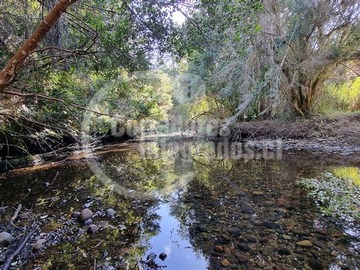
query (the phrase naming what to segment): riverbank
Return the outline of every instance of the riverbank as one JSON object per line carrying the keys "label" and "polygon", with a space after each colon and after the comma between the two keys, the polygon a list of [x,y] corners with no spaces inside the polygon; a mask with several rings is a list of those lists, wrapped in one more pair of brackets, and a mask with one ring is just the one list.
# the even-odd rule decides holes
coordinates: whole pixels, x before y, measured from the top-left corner
{"label": "riverbank", "polygon": [[302,150],[314,152],[331,153],[337,153],[344,157],[352,156],[356,159],[360,159],[353,154],[360,151],[360,113],[350,113],[348,114],[341,114],[330,116],[319,116],[306,119],[297,119],[293,121],[269,120],[246,122],[239,124],[237,128],[233,129],[229,139],[232,141],[241,140],[252,141],[257,145],[262,145],[265,140],[281,140],[283,150]]}
{"label": "riverbank", "polygon": [[[270,142],[276,140],[281,142],[280,148],[285,151],[294,150],[308,151],[316,155],[322,156],[323,154],[336,153],[336,159],[339,159],[341,163],[351,162],[352,163],[360,162],[360,157],[354,154],[360,151],[360,113],[351,113],[329,116],[319,116],[306,119],[300,118],[292,121],[272,120],[265,120],[239,123],[237,128],[233,128],[228,141],[236,141],[244,143],[248,143],[258,149],[262,148]],[[25,167],[66,161],[69,160],[85,158],[89,154],[88,150],[81,150],[81,145],[73,146],[56,151],[32,156],[13,159],[9,159],[0,161],[0,172],[5,172],[13,169]],[[171,140],[179,140],[192,139],[198,135],[185,136],[180,133],[177,136],[165,134],[153,134],[137,139],[119,140],[122,142],[132,142],[154,140],[159,138]],[[113,145],[119,142],[111,142],[106,141],[102,146],[98,147],[98,151],[114,151]]]}

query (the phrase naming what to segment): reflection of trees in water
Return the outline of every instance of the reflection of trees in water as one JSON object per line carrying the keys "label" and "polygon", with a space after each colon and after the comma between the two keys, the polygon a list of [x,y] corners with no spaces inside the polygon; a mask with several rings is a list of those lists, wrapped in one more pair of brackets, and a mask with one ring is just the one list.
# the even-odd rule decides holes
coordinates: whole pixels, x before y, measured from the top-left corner
{"label": "reflection of trees in water", "polygon": [[[142,239],[148,239],[160,232],[159,217],[156,213],[156,209],[159,204],[159,200],[138,200],[128,197],[121,196],[113,191],[112,187],[104,185],[97,177],[91,177],[92,173],[87,168],[86,164],[79,162],[79,163],[50,170],[36,171],[21,175],[15,175],[6,179],[2,184],[6,188],[1,190],[1,197],[7,205],[15,205],[20,202],[25,206],[30,208],[35,216],[50,216],[44,220],[40,228],[41,232],[45,232],[49,238],[46,245],[51,245],[48,249],[38,254],[35,262],[28,262],[24,267],[28,269],[38,266],[44,269],[88,269],[93,266],[95,258],[98,266],[107,264],[124,270],[127,264],[134,266],[146,251],[147,247],[143,245]],[[94,234],[89,236],[86,232],[87,226],[82,226],[75,220],[70,218],[70,212],[81,210],[86,202],[89,208],[95,213],[94,222],[100,229]],[[116,218],[112,219],[104,216],[104,210],[110,207],[116,211]],[[156,174],[157,169],[152,167],[152,174]],[[85,230],[84,234],[80,234],[80,230]],[[13,196],[15,191],[19,196]]]}

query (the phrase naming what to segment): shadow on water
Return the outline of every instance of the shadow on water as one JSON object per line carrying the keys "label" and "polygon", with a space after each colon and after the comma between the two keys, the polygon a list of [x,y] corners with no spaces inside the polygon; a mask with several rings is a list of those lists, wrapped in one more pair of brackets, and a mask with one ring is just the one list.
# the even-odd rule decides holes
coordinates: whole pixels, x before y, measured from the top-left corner
{"label": "shadow on water", "polygon": [[[0,208],[0,231],[7,230],[20,238],[24,234],[20,229],[27,229],[31,223],[41,229],[29,242],[12,269],[164,269],[310,269],[360,269],[359,256],[360,243],[358,226],[350,227],[323,216],[298,183],[301,177],[317,177],[327,171],[334,171],[341,175],[350,172],[356,176],[357,167],[346,168],[331,159],[314,157],[311,153],[289,152],[265,160],[262,153],[246,158],[242,156],[220,155],[216,144],[209,142],[148,142],[136,144],[124,152],[113,151],[84,160],[68,162],[49,169],[13,172],[6,174],[4,179],[0,180],[0,199],[2,206],[10,206]],[[84,208],[90,208],[95,215],[85,224],[80,224],[71,214]],[[15,224],[17,228],[7,226],[15,207],[20,203],[24,206]],[[19,240],[6,248],[0,247],[0,265],[18,244]],[[96,232],[92,234],[86,233],[91,223],[96,226]],[[40,238],[46,241],[39,247],[35,245]],[[109,214],[108,208],[114,210],[115,214]]]}

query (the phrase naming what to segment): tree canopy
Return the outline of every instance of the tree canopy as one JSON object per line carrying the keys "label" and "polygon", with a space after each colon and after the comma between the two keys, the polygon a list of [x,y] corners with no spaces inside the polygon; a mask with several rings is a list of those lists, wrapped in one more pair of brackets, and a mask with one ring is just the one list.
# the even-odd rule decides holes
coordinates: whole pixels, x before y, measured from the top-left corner
{"label": "tree canopy", "polygon": [[[152,129],[168,120],[183,118],[191,121],[197,117],[207,117],[219,119],[225,126],[244,120],[274,117],[286,118],[309,115],[324,107],[334,106],[327,104],[327,100],[340,100],[334,107],[358,109],[360,97],[356,84],[359,76],[360,38],[359,15],[360,9],[358,1],[297,1],[293,0],[249,1],[182,1],[170,0],[162,1],[116,0],[102,1],[13,0],[0,3],[0,89],[1,93],[0,114],[1,143],[13,146],[21,153],[51,150],[80,138],[84,111],[90,112],[91,134],[105,134],[116,125],[142,121],[146,127]],[[102,91],[106,91],[106,98],[94,107],[90,101]],[[173,20],[175,11],[186,19],[183,25]],[[2,152],[3,157],[12,155],[9,147]],[[186,101],[180,100],[179,96],[187,97]],[[344,94],[347,88],[352,94]]]}

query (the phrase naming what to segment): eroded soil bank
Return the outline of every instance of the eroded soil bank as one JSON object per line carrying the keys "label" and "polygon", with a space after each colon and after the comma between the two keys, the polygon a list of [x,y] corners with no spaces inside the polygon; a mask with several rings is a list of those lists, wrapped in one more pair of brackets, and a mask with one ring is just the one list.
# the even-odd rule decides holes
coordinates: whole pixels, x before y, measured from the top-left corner
{"label": "eroded soil bank", "polygon": [[338,158],[345,160],[343,161],[360,162],[360,155],[356,154],[360,152],[360,113],[353,113],[349,114],[329,117],[320,116],[307,119],[298,119],[294,121],[268,120],[241,123],[238,128],[234,129],[230,137],[230,141],[242,140],[251,141],[260,148],[268,140],[280,140],[284,150],[303,150],[315,153],[334,153],[338,154]]}

